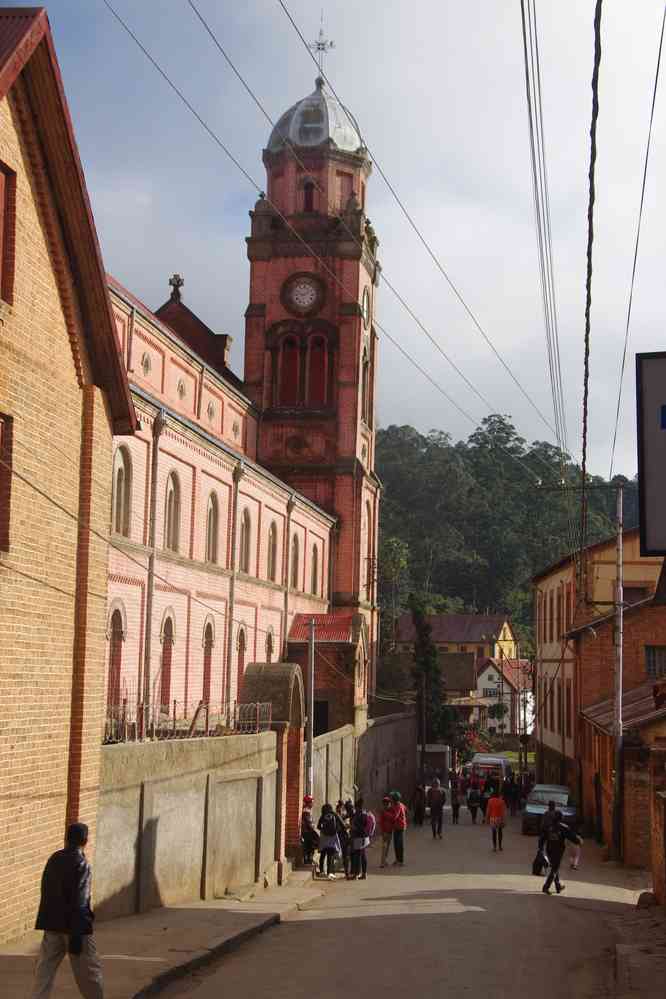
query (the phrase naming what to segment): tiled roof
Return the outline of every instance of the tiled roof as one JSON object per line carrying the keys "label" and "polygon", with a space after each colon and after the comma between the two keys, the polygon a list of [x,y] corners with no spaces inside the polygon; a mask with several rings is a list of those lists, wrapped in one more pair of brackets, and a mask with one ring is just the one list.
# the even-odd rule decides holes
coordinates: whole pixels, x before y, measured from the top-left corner
{"label": "tiled roof", "polygon": [[477,664],[477,675],[481,676],[486,669],[491,668],[497,672],[503,674],[505,680],[516,690],[525,690],[531,688],[531,677],[528,671],[529,659],[507,659],[503,657],[498,658],[486,658]]}
{"label": "tiled roof", "polygon": [[[432,641],[437,642],[453,642],[457,643],[474,642],[478,643],[488,641],[496,637],[507,620],[507,615],[451,614],[438,614],[427,616],[432,629]],[[399,617],[397,625],[397,640],[401,642],[414,641],[416,637],[411,613],[405,613]]]}
{"label": "tiled roof", "polygon": [[463,691],[468,692],[476,688],[475,654],[471,653],[441,653],[438,658],[441,669],[444,688],[448,691]]}
{"label": "tiled roof", "polygon": [[[627,728],[641,727],[655,721],[666,718],[666,706],[656,709],[652,682],[648,682],[623,693],[622,714],[623,726]],[[614,699],[609,699],[586,708],[582,710],[582,715],[597,726],[605,730],[608,734],[612,734],[614,723]]]}
{"label": "tiled roof", "polygon": [[[549,575],[553,572],[562,568],[579,555],[579,549],[576,552],[565,555],[556,561],[550,564],[541,570],[532,577],[533,583]],[[585,547],[585,552],[593,552],[600,548],[616,543],[616,534],[612,535]],[[623,530],[623,538],[627,539],[637,534],[640,528],[636,527]]]}
{"label": "tiled roof", "polygon": [[307,643],[309,639],[309,629],[310,623],[314,618],[315,624],[315,642],[340,643],[350,643],[353,639],[352,631],[353,615],[349,614],[342,615],[328,614],[296,614],[291,626],[288,641],[295,643]]}

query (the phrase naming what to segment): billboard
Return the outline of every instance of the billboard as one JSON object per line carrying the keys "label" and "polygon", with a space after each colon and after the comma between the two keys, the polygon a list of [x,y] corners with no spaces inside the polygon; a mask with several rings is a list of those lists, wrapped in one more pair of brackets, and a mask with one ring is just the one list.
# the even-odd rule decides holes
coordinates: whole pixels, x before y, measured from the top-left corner
{"label": "billboard", "polygon": [[636,354],[639,504],[641,555],[666,555],[666,352]]}

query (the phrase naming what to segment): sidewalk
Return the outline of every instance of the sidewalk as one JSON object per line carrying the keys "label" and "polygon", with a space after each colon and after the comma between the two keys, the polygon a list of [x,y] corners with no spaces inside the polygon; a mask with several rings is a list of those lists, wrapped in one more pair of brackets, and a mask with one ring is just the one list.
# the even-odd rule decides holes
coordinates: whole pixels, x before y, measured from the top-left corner
{"label": "sidewalk", "polygon": [[[160,908],[145,914],[97,923],[94,937],[103,963],[105,983],[105,999],[137,999],[156,994],[169,982],[233,949],[245,940],[278,923],[283,914],[310,902],[321,894],[321,885],[313,881],[309,870],[292,873],[287,886],[265,890],[258,887],[255,897],[242,901],[224,899]],[[42,934],[34,931],[12,943],[0,946],[0,978],[3,994],[14,999],[27,999],[31,994],[33,970]],[[79,994],[66,958],[58,973],[52,999],[78,999]]]}

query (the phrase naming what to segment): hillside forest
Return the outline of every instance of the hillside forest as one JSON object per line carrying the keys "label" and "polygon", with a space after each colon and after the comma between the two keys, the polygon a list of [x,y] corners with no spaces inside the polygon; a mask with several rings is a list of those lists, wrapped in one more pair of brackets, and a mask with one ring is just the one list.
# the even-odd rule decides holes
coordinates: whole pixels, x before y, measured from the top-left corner
{"label": "hillside forest", "polygon": [[[395,617],[407,609],[411,592],[429,612],[508,612],[521,640],[521,655],[529,655],[533,647],[531,576],[574,549],[580,544],[580,468],[569,460],[561,461],[561,451],[545,441],[525,442],[507,416],[491,415],[464,441],[454,442],[446,432],[434,430],[424,434],[409,426],[390,426],[377,432],[376,468],[383,485],[378,566],[379,597],[382,613],[381,652],[390,651]],[[614,533],[616,492],[602,477],[588,476],[588,544]],[[637,482],[616,475],[612,481],[625,484],[624,507],[625,530],[638,523]],[[393,686],[380,670],[379,686]]]}

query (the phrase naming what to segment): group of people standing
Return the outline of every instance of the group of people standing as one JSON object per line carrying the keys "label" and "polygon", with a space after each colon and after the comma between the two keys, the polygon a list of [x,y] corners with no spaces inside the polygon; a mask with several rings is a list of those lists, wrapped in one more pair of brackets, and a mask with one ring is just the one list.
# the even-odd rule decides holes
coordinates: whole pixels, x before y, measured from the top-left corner
{"label": "group of people standing", "polygon": [[[318,872],[322,876],[334,881],[337,862],[341,859],[346,880],[364,880],[367,876],[367,850],[376,831],[377,823],[373,813],[365,809],[363,799],[338,801],[336,809],[329,803],[323,804],[319,818],[315,823],[312,796],[306,795],[303,800],[303,809],[301,817],[301,840],[305,864],[313,864],[315,851],[319,851]],[[404,865],[404,832],[407,826],[407,810],[402,802],[400,792],[394,791],[384,798],[379,821],[382,838],[382,867],[386,866],[389,848],[393,844],[397,865]]]}

